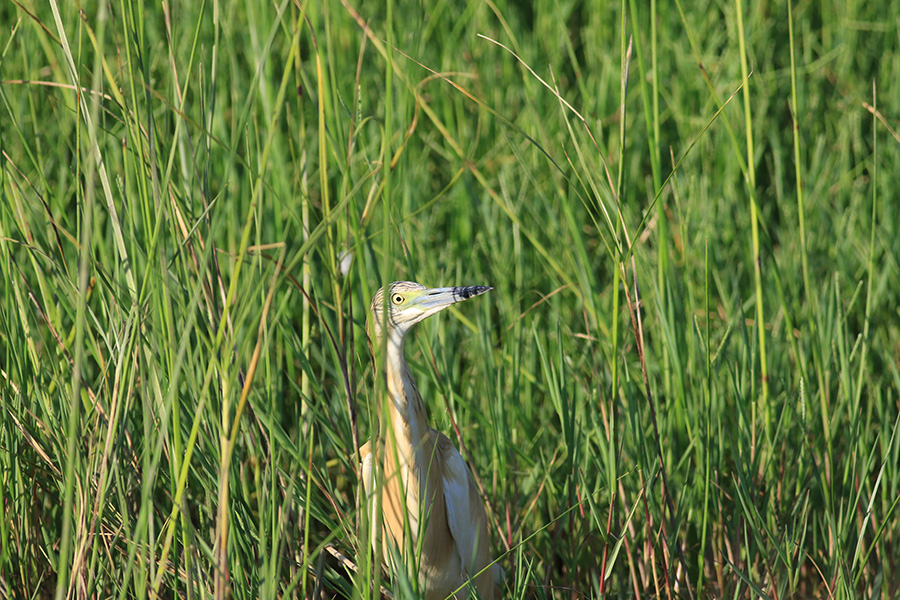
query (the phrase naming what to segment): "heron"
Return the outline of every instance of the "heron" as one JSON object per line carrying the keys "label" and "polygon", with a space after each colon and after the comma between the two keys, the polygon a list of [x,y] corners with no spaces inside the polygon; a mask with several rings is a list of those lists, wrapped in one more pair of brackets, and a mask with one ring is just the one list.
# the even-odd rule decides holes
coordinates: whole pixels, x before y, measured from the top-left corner
{"label": "heron", "polygon": [[[378,289],[371,302],[369,321],[375,343],[384,345],[387,403],[387,439],[378,466],[370,441],[361,447],[362,475],[371,523],[376,527],[380,519],[387,535],[382,536],[385,564],[391,561],[391,545],[401,551],[406,548],[418,549],[418,578],[426,600],[460,599],[470,597],[475,590],[482,600],[500,598],[501,570],[497,564],[492,564],[486,512],[474,478],[459,452],[447,436],[429,426],[426,408],[405,359],[404,346],[408,335],[415,324],[454,304],[480,295],[494,288],[486,286],[429,288],[415,282],[394,282],[385,289]],[[375,472],[381,469],[381,514],[375,514]],[[377,536],[372,535],[373,548],[377,543]]]}

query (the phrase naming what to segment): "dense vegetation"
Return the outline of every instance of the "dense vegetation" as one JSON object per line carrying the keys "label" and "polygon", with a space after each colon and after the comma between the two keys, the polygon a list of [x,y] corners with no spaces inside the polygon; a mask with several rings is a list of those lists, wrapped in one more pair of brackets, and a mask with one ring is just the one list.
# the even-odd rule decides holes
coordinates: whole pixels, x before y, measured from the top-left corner
{"label": "dense vegetation", "polygon": [[[895,187],[900,154],[900,4],[893,2],[726,2],[442,1],[431,3],[324,1],[81,2],[16,0],[2,6],[0,145],[0,597],[369,597],[372,559],[360,534],[354,445],[376,432],[378,387],[364,331],[368,301],[381,283],[402,278],[432,285],[485,284],[494,291],[421,324],[406,352],[435,427],[459,442],[488,502],[495,552],[506,572],[509,598],[793,597],[890,598],[900,594],[900,284],[900,214]],[[405,598],[415,586],[402,574],[383,583]]]}

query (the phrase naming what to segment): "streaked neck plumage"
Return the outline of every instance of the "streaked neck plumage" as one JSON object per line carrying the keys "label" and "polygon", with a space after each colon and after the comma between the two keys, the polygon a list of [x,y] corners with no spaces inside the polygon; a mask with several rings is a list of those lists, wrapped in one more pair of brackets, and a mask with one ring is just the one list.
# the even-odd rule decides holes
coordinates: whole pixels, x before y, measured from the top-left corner
{"label": "streaked neck plumage", "polygon": [[409,460],[411,453],[419,447],[429,428],[426,410],[419,393],[404,355],[405,343],[411,327],[405,327],[401,325],[388,330],[384,357],[391,426],[397,443],[401,461]]}

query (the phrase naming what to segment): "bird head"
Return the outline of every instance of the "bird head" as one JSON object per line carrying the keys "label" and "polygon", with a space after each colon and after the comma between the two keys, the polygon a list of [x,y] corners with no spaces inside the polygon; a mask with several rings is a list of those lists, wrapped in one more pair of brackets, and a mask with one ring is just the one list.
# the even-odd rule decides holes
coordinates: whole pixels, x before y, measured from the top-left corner
{"label": "bird head", "polygon": [[[387,289],[378,289],[371,302],[369,319],[374,331],[374,339],[380,340],[386,332],[391,338],[398,334],[401,340],[415,324],[451,305],[485,293],[494,288],[485,286],[469,286],[434,288],[428,288],[418,283],[404,281],[391,283]],[[383,325],[387,305],[387,326]]]}

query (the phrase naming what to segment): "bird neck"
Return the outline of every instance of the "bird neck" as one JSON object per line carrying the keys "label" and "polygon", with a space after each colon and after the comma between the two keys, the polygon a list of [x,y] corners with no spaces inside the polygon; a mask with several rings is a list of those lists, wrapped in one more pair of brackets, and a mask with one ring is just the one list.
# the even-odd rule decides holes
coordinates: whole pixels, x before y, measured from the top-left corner
{"label": "bird neck", "polygon": [[391,426],[401,457],[408,460],[420,446],[429,429],[426,410],[405,358],[404,352],[406,332],[394,330],[388,337],[385,357],[386,367],[386,379]]}

